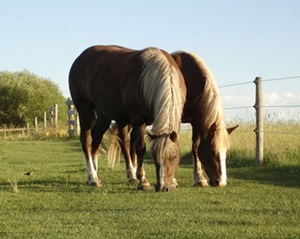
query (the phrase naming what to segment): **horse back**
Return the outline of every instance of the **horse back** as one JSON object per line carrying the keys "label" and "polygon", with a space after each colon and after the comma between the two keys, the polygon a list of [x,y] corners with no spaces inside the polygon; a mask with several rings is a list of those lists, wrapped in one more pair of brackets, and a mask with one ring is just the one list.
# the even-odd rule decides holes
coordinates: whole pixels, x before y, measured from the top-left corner
{"label": "horse back", "polygon": [[126,103],[130,104],[131,98],[136,100],[141,99],[141,95],[138,90],[138,80],[141,69],[137,59],[138,57],[135,51],[123,47],[115,46],[92,46],[81,53],[74,62],[70,70],[69,77],[69,84],[71,95],[76,107],[76,102],[90,102],[100,112],[108,118],[129,120],[129,116],[125,105]]}

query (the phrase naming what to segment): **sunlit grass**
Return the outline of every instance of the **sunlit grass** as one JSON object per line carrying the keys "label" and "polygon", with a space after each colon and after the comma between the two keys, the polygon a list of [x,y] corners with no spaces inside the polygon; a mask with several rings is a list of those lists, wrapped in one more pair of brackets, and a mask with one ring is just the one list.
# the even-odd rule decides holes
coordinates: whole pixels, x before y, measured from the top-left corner
{"label": "sunlit grass", "polygon": [[[191,132],[187,131],[180,134],[182,161],[176,173],[180,186],[178,190],[170,193],[155,193],[154,188],[146,192],[137,191],[135,186],[126,183],[124,160],[113,170],[108,167],[105,153],[101,153],[99,175],[104,185],[100,188],[92,188],[86,185],[86,167],[78,138],[69,138],[41,140],[0,140],[0,203],[1,207],[0,222],[0,238],[82,238],[86,237],[99,238],[254,238],[299,238],[300,203],[299,198],[300,167],[299,134],[272,134],[265,132],[265,155],[264,164],[259,166],[255,162],[255,124],[242,124],[232,135],[232,145],[228,160],[228,186],[224,188],[193,188],[191,151]],[[265,130],[296,133],[300,125],[266,124]],[[153,186],[155,182],[155,169],[149,152],[147,152],[145,170],[148,178]],[[34,170],[34,175],[28,176],[24,174]]]}

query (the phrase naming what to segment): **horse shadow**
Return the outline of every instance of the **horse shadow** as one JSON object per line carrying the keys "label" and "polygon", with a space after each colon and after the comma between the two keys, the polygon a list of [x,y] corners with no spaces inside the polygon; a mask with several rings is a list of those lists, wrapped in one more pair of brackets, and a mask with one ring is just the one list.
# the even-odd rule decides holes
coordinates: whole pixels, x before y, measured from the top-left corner
{"label": "horse shadow", "polygon": [[271,185],[283,187],[300,187],[300,165],[292,165],[284,164],[286,165],[275,164],[271,162],[266,160],[262,165],[258,165],[255,161],[254,155],[253,157],[242,156],[244,157],[233,158],[229,157],[227,161],[228,177],[234,178],[242,180],[258,182],[258,183]]}
{"label": "horse shadow", "polygon": [[[234,158],[229,154],[227,161],[227,171],[228,177],[241,180],[259,182],[257,183],[266,184],[283,187],[300,187],[300,165],[279,165],[273,164],[268,161],[261,165],[257,165],[254,157],[241,156],[237,157],[235,156],[239,154],[234,154]],[[193,168],[192,161],[192,153],[186,153],[181,156],[180,167],[185,168]]]}

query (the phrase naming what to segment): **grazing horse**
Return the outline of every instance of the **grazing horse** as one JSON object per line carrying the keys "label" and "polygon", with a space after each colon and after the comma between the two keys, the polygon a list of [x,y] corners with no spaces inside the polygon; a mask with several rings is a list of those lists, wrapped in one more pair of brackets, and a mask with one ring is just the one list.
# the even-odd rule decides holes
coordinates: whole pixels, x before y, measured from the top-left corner
{"label": "grazing horse", "polygon": [[[231,142],[229,134],[239,126],[226,129],[224,121],[224,111],[220,93],[212,73],[203,60],[197,55],[181,51],[171,54],[179,67],[184,77],[187,91],[186,99],[182,119],[182,123],[190,123],[192,126],[192,142],[193,172],[194,182],[195,186],[208,186],[207,179],[203,176],[202,164],[206,173],[210,180],[209,183],[214,186],[226,186],[227,182],[226,165],[226,154],[230,147]],[[113,162],[118,159],[118,150],[115,138],[119,128],[115,125],[111,127],[112,142],[109,152],[109,160]],[[119,135],[121,146],[124,138],[123,134]],[[132,153],[133,164],[135,161],[135,157]]]}
{"label": "grazing horse", "polygon": [[[87,166],[88,184],[99,187],[101,182],[97,175],[98,165],[98,148],[106,131],[113,119],[118,124],[120,129],[126,128],[128,124],[132,125],[131,139],[134,143],[134,150],[138,159],[136,171],[130,160],[126,162],[127,174],[136,174],[139,183],[138,188],[143,188],[150,185],[146,178],[143,167],[143,157],[145,150],[144,134],[146,125],[153,124],[152,129],[149,133],[149,137],[152,142],[152,154],[155,161],[157,178],[156,191],[168,191],[174,189],[174,175],[180,159],[180,151],[177,137],[180,127],[181,118],[186,95],[186,90],[182,74],[173,58],[165,51],[155,48],[147,48],[143,50],[134,50],[118,46],[93,46],[82,52],[74,62],[69,72],[69,86],[72,98],[79,115],[81,131],[80,139]],[[129,142],[124,141],[124,145]]]}

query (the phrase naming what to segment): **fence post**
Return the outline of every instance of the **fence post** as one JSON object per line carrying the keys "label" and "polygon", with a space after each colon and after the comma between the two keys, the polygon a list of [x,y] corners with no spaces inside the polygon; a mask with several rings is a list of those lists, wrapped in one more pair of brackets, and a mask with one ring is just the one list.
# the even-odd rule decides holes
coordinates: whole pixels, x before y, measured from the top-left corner
{"label": "fence post", "polygon": [[43,130],[46,131],[47,123],[47,114],[48,113],[44,112],[43,119]]}
{"label": "fence post", "polygon": [[49,108],[50,119],[51,125],[51,126],[57,130],[58,126],[58,104],[55,104]]}
{"label": "fence post", "polygon": [[29,137],[30,134],[30,127],[28,122],[26,125],[27,129],[27,133]]}
{"label": "fence post", "polygon": [[53,120],[55,120],[55,124],[54,122],[56,131],[58,128],[58,104],[55,104],[54,107],[55,113],[55,117],[54,115],[55,119]]}
{"label": "fence post", "polygon": [[256,101],[254,107],[256,111],[256,129],[254,130],[256,134],[256,163],[258,164],[262,164],[263,162],[263,138],[264,140],[263,133],[263,111],[262,107],[263,107],[262,87],[262,78],[260,77],[256,77],[254,81],[254,82],[256,86]]}
{"label": "fence post", "polygon": [[66,102],[66,104],[68,107],[68,123],[69,127],[68,132],[70,135],[79,135],[79,118],[76,110],[72,100],[71,98],[68,98]]}
{"label": "fence post", "polygon": [[38,122],[37,117],[34,118],[35,126],[35,133],[39,132],[38,131]]}

